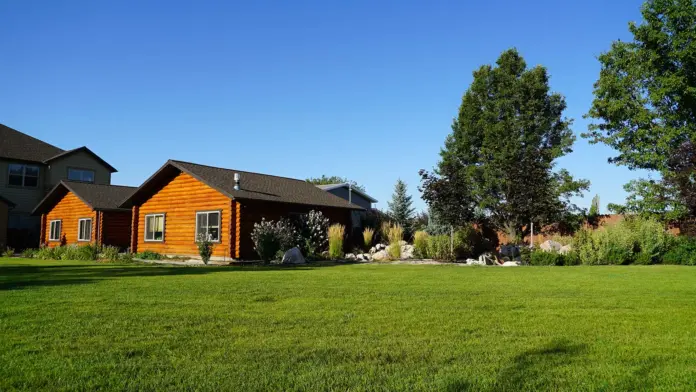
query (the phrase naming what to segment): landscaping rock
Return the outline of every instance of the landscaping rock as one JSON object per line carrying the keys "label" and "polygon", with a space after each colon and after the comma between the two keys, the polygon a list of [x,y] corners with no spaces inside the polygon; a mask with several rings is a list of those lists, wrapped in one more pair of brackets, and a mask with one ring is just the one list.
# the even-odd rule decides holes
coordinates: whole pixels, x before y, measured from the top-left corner
{"label": "landscaping rock", "polygon": [[368,261],[370,256],[369,254],[358,254],[357,256],[357,260],[362,261]]}
{"label": "landscaping rock", "polygon": [[520,250],[518,246],[516,245],[505,245],[501,246],[500,251],[501,256],[510,258],[511,259],[520,256]]}
{"label": "landscaping rock", "polygon": [[369,255],[370,253],[371,255],[377,252],[378,251],[376,247],[377,246],[373,246],[369,251]]}
{"label": "landscaping rock", "polygon": [[352,253],[347,253],[349,254],[345,254],[344,258],[347,260],[356,260],[357,258],[357,256],[356,255]]}
{"label": "landscaping rock", "polygon": [[547,252],[552,252],[550,251],[559,252],[563,245],[558,242],[551,240],[546,240],[548,241],[544,241],[540,246],[540,249]]}
{"label": "landscaping rock", "polygon": [[522,265],[518,262],[514,261],[507,261],[503,263],[502,266],[505,267],[519,266]]}
{"label": "landscaping rock", "polygon": [[469,265],[474,265],[485,266],[486,264],[486,262],[481,260],[473,259],[470,258],[466,260],[466,264]]}
{"label": "landscaping rock", "polygon": [[559,253],[565,255],[571,252],[572,251],[572,247],[569,243],[568,245],[562,246],[559,251]]}
{"label": "landscaping rock", "polygon": [[406,241],[402,240],[400,241],[399,242],[400,246],[402,246],[402,247],[407,245],[408,243]]}
{"label": "landscaping rock", "polygon": [[412,259],[414,254],[414,246],[412,245],[405,245],[401,247],[401,259]]}
{"label": "landscaping rock", "polygon": [[306,261],[298,248],[294,247],[286,252],[285,253],[281,262],[281,264],[305,264]]}
{"label": "landscaping rock", "polygon": [[381,250],[372,255],[372,260],[375,261],[385,261],[389,259],[390,257],[387,251],[385,250]]}

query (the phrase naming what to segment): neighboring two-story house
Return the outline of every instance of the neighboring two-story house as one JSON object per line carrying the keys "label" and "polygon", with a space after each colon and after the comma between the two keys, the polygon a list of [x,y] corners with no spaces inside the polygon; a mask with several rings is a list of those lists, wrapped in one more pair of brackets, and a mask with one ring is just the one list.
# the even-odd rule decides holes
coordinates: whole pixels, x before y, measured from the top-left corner
{"label": "neighboring two-story house", "polygon": [[16,248],[35,247],[39,246],[40,222],[39,217],[31,216],[31,212],[53,187],[62,180],[67,180],[106,185],[111,185],[111,174],[118,171],[86,147],[81,147],[67,151],[37,139],[4,125],[0,124],[0,196],[14,204],[14,208],[9,210],[7,228],[7,245]]}
{"label": "neighboring two-story house", "polygon": [[378,201],[363,191],[354,187],[349,183],[336,183],[338,184],[316,185],[321,189],[345,200],[349,203],[355,204],[363,208],[364,210],[352,212],[352,227],[362,232],[362,222],[366,212],[372,210],[373,206],[373,203],[377,203]]}

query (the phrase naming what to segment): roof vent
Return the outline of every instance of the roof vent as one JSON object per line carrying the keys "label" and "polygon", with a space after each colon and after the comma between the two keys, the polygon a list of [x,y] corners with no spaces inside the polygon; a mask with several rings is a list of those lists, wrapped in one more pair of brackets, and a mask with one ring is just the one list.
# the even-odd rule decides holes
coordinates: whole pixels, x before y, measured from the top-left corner
{"label": "roof vent", "polygon": [[236,190],[240,190],[240,174],[238,173],[234,173],[234,179],[235,183],[234,188]]}

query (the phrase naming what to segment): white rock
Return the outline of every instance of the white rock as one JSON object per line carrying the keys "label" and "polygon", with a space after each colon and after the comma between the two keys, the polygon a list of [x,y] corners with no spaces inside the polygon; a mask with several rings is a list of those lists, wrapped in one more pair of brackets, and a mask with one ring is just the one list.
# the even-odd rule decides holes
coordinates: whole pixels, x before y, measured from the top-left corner
{"label": "white rock", "polygon": [[347,260],[356,260],[357,258],[355,254],[349,253],[347,254],[345,254],[344,258]]}
{"label": "white rock", "polygon": [[372,255],[372,260],[377,261],[384,261],[389,259],[390,257],[387,251],[385,250],[381,250]]}
{"label": "white rock", "polygon": [[569,243],[568,245],[562,246],[559,251],[559,253],[564,255],[569,253],[572,251],[572,247]]}
{"label": "white rock", "polygon": [[305,264],[306,262],[300,250],[296,247],[286,251],[280,264]]}
{"label": "white rock", "polygon": [[561,250],[562,245],[558,242],[552,240],[548,240],[546,241],[545,241],[540,245],[540,249],[547,252],[553,251],[557,252]]}
{"label": "white rock", "polygon": [[357,260],[361,261],[365,261],[367,259],[365,254],[358,254],[357,256]]}
{"label": "white rock", "polygon": [[369,254],[373,254],[377,252],[379,250],[374,246],[369,250]]}
{"label": "white rock", "polygon": [[466,260],[466,264],[469,265],[486,265],[485,261],[474,259],[469,258],[469,259]]}
{"label": "white rock", "polygon": [[402,246],[402,247],[407,245],[408,243],[406,241],[402,240],[400,241],[399,242],[400,246]]}
{"label": "white rock", "polygon": [[515,261],[507,261],[503,263],[502,266],[505,267],[520,266],[520,263]]}
{"label": "white rock", "polygon": [[406,245],[401,247],[401,259],[412,259],[414,254],[414,247],[411,245]]}

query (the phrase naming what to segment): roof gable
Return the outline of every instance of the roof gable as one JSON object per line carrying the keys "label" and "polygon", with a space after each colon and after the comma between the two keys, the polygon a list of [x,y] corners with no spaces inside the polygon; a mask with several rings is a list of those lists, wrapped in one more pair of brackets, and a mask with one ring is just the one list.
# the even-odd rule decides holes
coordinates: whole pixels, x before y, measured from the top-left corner
{"label": "roof gable", "polygon": [[63,197],[70,191],[91,208],[95,210],[121,210],[120,205],[122,201],[136,190],[136,187],[112,185],[101,185],[69,181],[61,181],[55,186],[37,206],[32,212],[33,216],[48,212]]}
{"label": "roof gable", "polygon": [[52,161],[66,157],[80,152],[84,152],[91,156],[100,163],[104,166],[112,173],[117,172],[117,170],[88,148],[85,146],[83,146],[78,148],[62,152],[45,160],[44,163],[48,163]]}
{"label": "roof gable", "polygon": [[361,190],[355,187],[352,187],[350,183],[341,183],[339,184],[331,184],[317,185],[317,187],[325,191],[333,190],[339,188],[343,188],[350,189],[351,191],[360,195],[369,201],[373,203],[377,203],[378,201]]}
{"label": "roof gable", "polygon": [[[177,172],[185,172],[198,180],[232,199],[264,201],[352,209],[362,209],[362,207],[352,204],[341,198],[326,192],[303,180],[289,178],[202,165],[187,162],[170,160],[152,176],[121,205],[125,207],[142,203],[146,197],[157,191],[162,181],[172,177]],[[235,189],[234,173],[240,174],[240,189]]]}
{"label": "roof gable", "polygon": [[53,156],[63,153],[64,150],[23,133],[0,123],[0,158],[36,162],[43,162]]}

